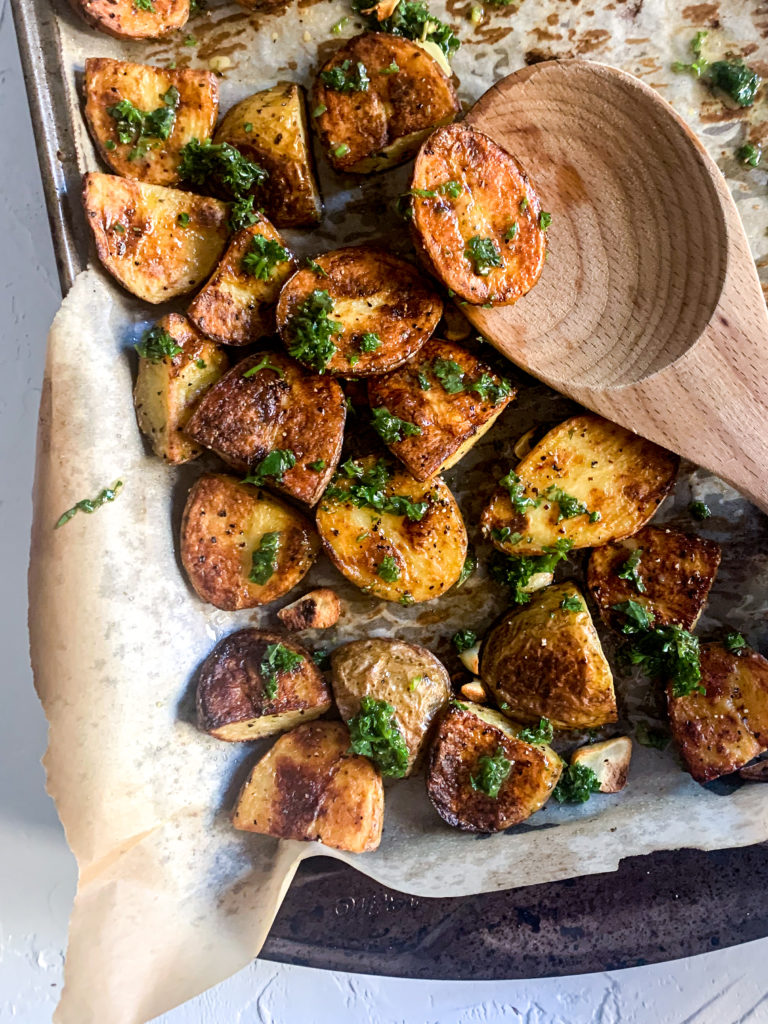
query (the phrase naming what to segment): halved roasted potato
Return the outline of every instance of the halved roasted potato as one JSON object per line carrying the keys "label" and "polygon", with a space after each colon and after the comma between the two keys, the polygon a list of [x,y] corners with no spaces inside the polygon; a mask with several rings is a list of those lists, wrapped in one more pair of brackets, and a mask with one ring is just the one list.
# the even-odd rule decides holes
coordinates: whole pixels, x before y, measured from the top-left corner
{"label": "halved roasted potato", "polygon": [[624,621],[624,616],[614,610],[614,606],[632,600],[644,606],[652,617],[656,626],[677,625],[689,631],[693,629],[704,607],[720,561],[720,546],[714,542],[670,528],[647,526],[635,535],[594,550],[589,561],[587,584],[606,624],[618,629]]}
{"label": "halved roasted potato", "polygon": [[140,6],[133,0],[70,0],[73,7],[91,26],[114,37],[125,39],[159,38],[184,26],[188,20],[190,12],[190,0],[152,0],[151,5],[144,4]]}
{"label": "halved roasted potato", "polygon": [[181,529],[181,559],[191,584],[202,600],[228,611],[264,605],[284,595],[304,577],[313,563],[319,548],[318,538],[309,521],[296,510],[265,491],[222,474],[205,474],[192,486],[187,499]]}
{"label": "halved roasted potato", "polygon": [[[587,414],[574,416],[548,432],[515,469],[507,489],[499,486],[481,515],[482,530],[499,549],[509,554],[536,555],[566,538],[574,548],[597,547],[634,534],[652,517],[674,484],[679,464],[678,456],[598,416]],[[514,506],[509,490],[514,491]]]}
{"label": "halved roasted potato", "polygon": [[258,222],[239,231],[233,236],[221,261],[211,277],[188,307],[188,317],[208,336],[224,344],[233,345],[247,345],[275,332],[275,307],[281,288],[297,267],[296,260],[277,231],[266,218],[260,217]]}
{"label": "halved roasted potato", "polygon": [[515,389],[463,347],[432,337],[408,363],[388,374],[371,380],[367,386],[371,408],[384,408],[400,419],[418,427],[419,433],[405,436],[387,445],[416,479],[423,481],[456,464],[490,428],[515,395]]}
{"label": "halved roasted potato", "polygon": [[197,686],[198,728],[220,739],[232,742],[250,741],[293,728],[303,722],[317,718],[331,708],[331,694],[322,674],[314,663],[311,653],[294,641],[280,634],[249,628],[231,634],[220,641],[202,665]]}
{"label": "halved roasted potato", "polygon": [[255,190],[256,206],[263,206],[270,220],[279,227],[313,226],[321,220],[323,205],[315,175],[311,146],[308,136],[303,89],[295,83],[281,81],[272,87],[254,94],[239,102],[227,112],[216,131],[215,141],[231,143],[247,158],[265,169],[269,175],[265,184]]}
{"label": "halved roasted potato", "polygon": [[348,753],[350,738],[346,726],[338,722],[314,722],[303,725],[279,738],[271,749],[253,768],[239,795],[233,818],[234,828],[295,840],[318,841],[329,847],[355,852],[374,851],[379,845],[383,821],[384,799],[381,775],[366,758]]}
{"label": "halved roasted potato", "polygon": [[[218,88],[216,75],[200,68],[169,69],[107,58],[90,58],[86,61],[84,83],[86,120],[101,157],[116,174],[159,185],[174,185],[179,182],[178,168],[181,148],[193,138],[204,141],[212,135],[218,107]],[[134,110],[121,111],[121,104],[130,104]]]}
{"label": "halved roasted potato", "polygon": [[348,723],[360,712],[362,697],[388,702],[394,709],[393,718],[401,733],[408,751],[408,763],[404,775],[410,775],[422,752],[437,713],[451,695],[450,677],[441,662],[424,647],[389,638],[367,638],[348,643],[334,650],[331,656],[333,694],[342,719]]}
{"label": "halved roasted potato", "polygon": [[518,161],[484,134],[465,124],[456,124],[436,130],[425,142],[416,158],[412,180],[413,212],[411,224],[415,245],[431,272],[459,297],[473,304],[510,305],[536,285],[544,265],[546,252],[545,219],[537,194]]}
{"label": "halved roasted potato", "polygon": [[141,355],[134,392],[134,401],[139,427],[151,442],[155,454],[172,464],[180,464],[196,457],[203,450],[182,432],[200,396],[228,369],[229,361],[223,350],[203,336],[181,315],[173,313],[161,319],[153,330],[162,332],[171,339],[174,347],[181,350],[172,355],[161,355],[148,347],[146,356]]}
{"label": "halved roasted potato", "polygon": [[94,237],[98,256],[105,268],[131,293],[148,302],[157,304],[193,290],[211,273],[225,246],[228,233],[228,205],[218,200],[103,173],[85,173],[83,196],[86,216]]}
{"label": "halved roasted potato", "polygon": [[[342,389],[335,380],[308,374],[282,353],[259,352],[239,362],[202,398],[185,428],[189,437],[214,451],[236,470],[262,473],[264,481],[308,505],[314,505],[322,494],[338,463],[342,448],[346,406]],[[269,454],[277,451],[285,453],[282,462],[275,473],[267,473],[270,464],[260,467]]]}
{"label": "halved roasted potato", "polygon": [[340,172],[367,173],[384,170],[404,162],[412,157],[429,131],[453,121],[462,107],[450,79],[435,60],[416,44],[404,38],[383,33],[364,33],[349,40],[324,64],[315,80],[312,98],[313,114],[323,150],[334,169]]}
{"label": "halved roasted potato", "polygon": [[441,719],[430,753],[427,786],[429,796],[438,813],[448,824],[467,831],[488,833],[501,831],[525,820],[544,805],[556,786],[562,770],[562,761],[551,748],[543,744],[531,744],[518,739],[520,727],[497,712],[479,705],[453,703]]}
{"label": "halved roasted potato", "polygon": [[574,584],[568,582],[548,587],[536,593],[529,604],[506,615],[489,633],[481,650],[480,677],[491,690],[505,714],[527,723],[536,723],[543,717],[548,718],[556,729],[582,729],[601,726],[617,720],[617,707],[612,674],[584,599]]}
{"label": "halved roasted potato", "polygon": [[[344,464],[345,471],[337,475],[321,500],[317,514],[317,525],[325,550],[340,572],[362,589],[379,598],[409,604],[432,600],[450,588],[460,576],[467,550],[467,535],[461,513],[452,494],[440,476],[422,484],[402,470],[387,467],[373,455]],[[373,488],[367,485],[375,479],[378,509],[367,502]]]}
{"label": "halved roasted potato", "polygon": [[352,246],[318,256],[314,264],[321,269],[302,268],[285,284],[277,306],[277,325],[282,339],[292,356],[317,372],[327,372],[342,376],[365,377],[386,372],[402,364],[418,351],[434,330],[442,315],[443,303],[436,291],[421,277],[413,265],[383,250],[368,246]]}
{"label": "halved roasted potato", "polygon": [[600,785],[599,791],[605,793],[615,793],[621,791],[626,785],[632,752],[632,740],[627,736],[619,736],[608,740],[588,745],[578,749],[571,755],[570,764],[579,764],[593,771]]}
{"label": "halved roasted potato", "polygon": [[698,782],[705,782],[741,768],[768,748],[768,660],[749,648],[743,648],[740,654],[731,653],[720,643],[707,643],[700,646],[701,685],[705,692],[694,692],[685,696],[674,696],[673,685],[667,687],[667,702],[672,733],[690,773]]}
{"label": "halved roasted potato", "polygon": [[301,631],[309,629],[325,629],[335,625],[341,614],[341,603],[337,594],[329,588],[318,588],[305,594],[300,598],[279,610],[277,614],[281,622],[289,629],[293,631]]}

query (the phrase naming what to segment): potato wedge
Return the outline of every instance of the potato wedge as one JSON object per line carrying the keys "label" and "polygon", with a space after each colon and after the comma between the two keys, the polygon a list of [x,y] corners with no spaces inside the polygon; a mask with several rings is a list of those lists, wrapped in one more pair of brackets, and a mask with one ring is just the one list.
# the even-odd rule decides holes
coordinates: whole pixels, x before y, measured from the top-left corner
{"label": "potato wedge", "polygon": [[[170,69],[105,58],[88,58],[85,65],[84,90],[86,99],[85,114],[90,131],[102,159],[118,175],[158,185],[171,186],[179,182],[178,167],[182,147],[193,138],[203,141],[210,138],[215,124],[218,106],[218,86],[216,76],[211,72],[198,69]],[[152,135],[146,137],[147,146],[139,145],[139,134],[127,142],[121,142],[118,132],[118,119],[109,112],[122,101],[128,101],[145,114],[166,107],[172,88],[178,92],[177,102],[169,104],[176,112],[167,139]]]}
{"label": "potato wedge", "polygon": [[331,656],[333,694],[342,719],[347,723],[359,713],[363,696],[386,701],[394,708],[394,719],[402,734],[408,751],[408,766],[404,776],[410,775],[419,761],[437,714],[451,695],[450,677],[441,662],[426,648],[395,639],[381,638],[368,638],[351,642],[335,649]]}
{"label": "potato wedge", "polygon": [[[228,611],[264,605],[284,595],[303,578],[313,563],[319,548],[317,536],[310,523],[296,510],[261,489],[240,483],[236,478],[219,474],[205,474],[192,486],[186,503],[181,530],[181,559],[191,584],[202,600]],[[272,559],[264,559],[274,570],[264,583],[251,582],[255,553],[268,554],[275,535],[277,548]]]}
{"label": "potato wedge", "polygon": [[[615,605],[632,600],[644,606],[651,615],[656,626],[677,625],[689,631],[693,629],[704,607],[720,561],[720,548],[717,543],[676,530],[661,527],[647,526],[635,535],[594,550],[589,561],[587,584],[606,624],[618,629],[624,620],[622,615],[614,611]],[[630,577],[621,579],[620,572]]]}
{"label": "potato wedge", "polygon": [[70,0],[73,7],[85,20],[91,26],[109,35],[122,39],[153,39],[162,37],[183,27],[188,20],[190,12],[190,0],[153,0],[151,9],[137,6],[133,0]]}
{"label": "potato wedge", "polygon": [[605,741],[592,744],[577,749],[571,756],[570,764],[579,764],[592,770],[600,783],[600,793],[615,793],[621,791],[626,785],[632,752],[632,740],[626,736],[620,736]]}
{"label": "potato wedge", "polygon": [[729,652],[720,643],[707,643],[700,646],[701,683],[707,692],[675,697],[669,685],[667,692],[667,701],[672,734],[691,775],[699,782],[705,782],[742,768],[758,755],[768,749],[768,660],[749,648],[737,655]]}
{"label": "potato wedge", "polygon": [[[422,279],[411,264],[375,247],[355,246],[340,249],[318,256],[315,262],[322,272],[307,268],[300,269],[284,286],[277,307],[277,326],[284,344],[295,358],[316,371],[346,376],[363,377],[384,373],[401,365],[418,351],[432,333],[440,320],[443,304],[437,292]],[[297,338],[297,326],[309,320],[315,325],[325,323],[326,313],[315,310],[311,304],[318,291],[331,301],[328,319],[341,326],[332,333],[330,346],[327,350],[317,344],[314,337],[309,340]]]}
{"label": "potato wedge", "polygon": [[148,302],[157,304],[195,289],[213,270],[225,246],[228,233],[228,205],[218,200],[102,173],[86,173],[84,177],[84,203],[86,216],[94,237],[98,257],[104,266],[129,292]]}
{"label": "potato wedge", "polygon": [[323,205],[316,179],[313,156],[308,134],[303,89],[295,83],[281,81],[274,86],[244,99],[229,110],[216,130],[215,141],[232,144],[247,158],[265,169],[268,174],[267,183],[255,190],[256,206],[263,206],[270,220],[280,228],[312,226],[320,222]]}
{"label": "potato wedge", "polygon": [[277,614],[281,622],[290,630],[298,632],[308,629],[325,629],[335,625],[340,616],[341,608],[341,603],[336,593],[328,588],[319,588],[307,593],[297,600],[279,610]]}
{"label": "potato wedge", "polygon": [[[325,64],[315,80],[312,97],[312,109],[322,149],[337,172],[366,174],[391,168],[411,158],[427,134],[438,126],[450,123],[461,110],[460,103],[450,78],[430,55],[410,40],[384,33],[364,33],[347,41]],[[340,83],[349,82],[359,64],[363,66],[368,83],[364,89],[340,90],[327,81],[336,68]]]}
{"label": "potato wedge", "polygon": [[481,516],[481,528],[498,549],[513,555],[537,555],[563,538],[569,540],[574,548],[598,547],[636,533],[654,514],[674,484],[680,460],[674,454],[596,415],[587,414],[572,417],[550,431],[517,466],[515,472],[522,483],[521,502],[530,504],[520,512],[514,508],[507,490],[499,486]]}
{"label": "potato wedge", "polygon": [[[429,796],[438,813],[448,824],[467,831],[486,833],[498,832],[524,821],[543,806],[554,790],[562,770],[562,761],[547,745],[527,743],[518,739],[519,727],[497,712],[476,704],[465,705],[453,703],[441,719],[430,753],[427,786]],[[510,768],[495,798],[482,789],[483,759],[500,757],[505,757]]]}
{"label": "potato wedge", "polygon": [[420,430],[419,434],[404,437],[388,446],[417,480],[424,481],[456,464],[491,427],[516,394],[516,390],[494,373],[491,368],[461,346],[432,337],[408,363],[390,373],[372,380],[368,385],[369,403],[373,409],[383,407],[402,420],[415,424]]}
{"label": "potato wedge", "polygon": [[[222,638],[202,665],[197,686],[198,728],[220,739],[231,742],[250,741],[291,729],[305,721],[311,721],[331,708],[331,694],[322,674],[313,662],[311,653],[294,641],[280,634],[254,629],[244,629]],[[278,646],[295,657],[283,668],[270,666]]]}
{"label": "potato wedge", "polygon": [[[236,345],[250,344],[275,333],[275,306],[282,286],[297,267],[296,260],[277,231],[266,218],[260,217],[258,222],[239,231],[232,237],[221,261],[211,277],[189,305],[187,314],[200,330],[213,339],[223,344]],[[247,258],[255,259],[263,243],[253,241],[258,238],[273,244],[272,248],[277,255],[273,266],[266,265],[262,268]],[[285,252],[285,259],[281,258],[274,245]]]}
{"label": "potato wedge", "polygon": [[[269,476],[268,483],[310,506],[318,501],[335,470],[341,453],[346,410],[344,395],[338,383],[328,378],[307,374],[283,353],[259,352],[239,362],[203,397],[186,426],[186,433],[200,444],[213,450],[235,469],[243,473],[256,469],[269,453],[278,450],[290,452],[296,463],[280,477]],[[255,367],[260,367],[257,372],[247,376]]]}
{"label": "potato wedge", "polygon": [[[482,133],[464,124],[456,124],[436,130],[424,143],[416,159],[412,178],[413,206],[411,225],[415,245],[429,270],[461,299],[473,304],[511,305],[538,282],[546,257],[546,237],[541,225],[541,203],[527,175],[515,158]],[[445,189],[448,182],[452,187],[455,196]]]}
{"label": "potato wedge", "polygon": [[446,484],[438,476],[425,484],[416,481],[403,471],[391,468],[380,485],[386,505],[391,508],[393,498],[406,500],[411,506],[412,519],[395,511],[379,511],[363,502],[360,486],[375,473],[379,460],[371,456],[354,461],[359,475],[351,479],[346,473],[338,474],[321,501],[317,514],[317,526],[326,552],[341,573],[363,590],[379,598],[408,604],[429,601],[448,590],[460,576],[467,550],[467,534],[460,510]]}
{"label": "potato wedge", "polygon": [[346,726],[338,722],[314,722],[303,725],[279,738],[272,748],[253,768],[239,795],[233,818],[234,828],[295,840],[318,841],[329,847],[354,852],[374,851],[379,845],[383,821],[384,799],[381,776],[367,758],[348,754],[349,734]]}
{"label": "potato wedge", "polygon": [[584,599],[574,584],[567,582],[538,591],[529,604],[509,613],[490,631],[481,650],[480,675],[506,714],[525,723],[537,724],[542,716],[548,718],[556,729],[583,729],[601,726],[618,720],[612,674]]}
{"label": "potato wedge", "polygon": [[155,359],[140,356],[138,373],[134,390],[134,401],[139,427],[149,440],[156,455],[173,464],[181,464],[198,456],[203,449],[188,438],[183,431],[200,396],[221,377],[228,368],[229,362],[225,352],[202,335],[181,315],[172,313],[158,321],[156,327],[166,332],[181,350],[174,355]]}

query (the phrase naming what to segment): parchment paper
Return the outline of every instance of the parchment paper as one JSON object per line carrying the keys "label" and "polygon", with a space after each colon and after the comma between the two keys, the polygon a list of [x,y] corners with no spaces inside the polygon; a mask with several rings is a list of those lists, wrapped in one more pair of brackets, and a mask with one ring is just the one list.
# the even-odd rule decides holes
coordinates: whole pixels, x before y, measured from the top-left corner
{"label": "parchment paper", "polygon": [[[274,609],[225,614],[202,604],[188,586],[179,564],[176,538],[185,494],[207,461],[174,470],[148,455],[135,423],[130,394],[135,367],[131,345],[156,313],[128,298],[99,268],[81,273],[52,326],[42,400],[30,577],[33,668],[51,728],[46,764],[50,788],[80,868],[80,883],[72,918],[64,995],[55,1019],[66,1024],[139,1024],[225,978],[257,955],[300,858],[330,852],[397,890],[424,896],[463,895],[615,869],[622,857],[686,845],[706,849],[750,844],[768,838],[768,809],[762,787],[698,786],[681,770],[674,752],[635,747],[629,787],[574,809],[549,805],[528,823],[499,836],[476,838],[447,828],[429,805],[422,776],[387,787],[384,837],[378,852],[352,858],[318,846],[238,834],[228,822],[238,785],[265,745],[228,745],[198,732],[194,723],[195,670],[219,637],[247,624],[275,625]],[[570,4],[523,1],[518,10],[489,8],[486,23],[472,31],[465,4],[433,5],[435,12],[459,25],[465,44],[454,62],[464,100],[473,100],[494,80],[528,60],[551,55],[591,55],[640,74],[675,103],[731,174],[759,263],[765,262],[766,174],[739,168],[730,154],[743,137],[745,114],[728,111],[693,82],[667,71],[698,27],[719,18],[712,47],[761,45],[749,61],[760,69],[763,44],[759,29],[738,3],[684,8],[657,2]],[[224,54],[232,63],[222,83],[223,106],[282,77],[308,83],[312,63],[339,42],[328,30],[348,10],[336,2],[288,10],[284,17],[253,17],[226,6],[187,30],[202,42],[195,48],[122,43],[82,28],[62,10],[62,37],[76,126],[75,73],[89,54],[200,64]],[[695,529],[724,544],[723,565],[698,633],[704,636],[726,623],[766,650],[767,521],[721,482],[688,466],[657,520]],[[430,604],[406,609],[362,595],[321,559],[301,589],[327,581],[344,599],[345,613],[337,629],[303,637],[312,646],[331,646],[360,635],[394,635],[424,643],[449,660],[448,636],[461,625],[483,632],[506,605],[504,593],[479,572],[464,589]],[[537,422],[559,420],[574,408],[569,402],[525,378],[519,398],[471,454],[447,475],[476,543],[479,511],[517,436]],[[321,170],[328,214],[319,230],[290,238],[300,252],[314,252],[355,239],[378,237],[401,249],[403,230],[390,216],[388,200],[404,188],[406,169],[355,184]],[[616,675],[623,730],[656,720],[657,704],[648,684]],[[119,479],[125,483],[117,501],[54,532],[53,525],[66,508]],[[691,497],[708,500],[716,514],[697,527],[685,513]],[[78,128],[84,166],[98,166],[83,128]],[[565,572],[580,578],[582,556],[574,556]]]}

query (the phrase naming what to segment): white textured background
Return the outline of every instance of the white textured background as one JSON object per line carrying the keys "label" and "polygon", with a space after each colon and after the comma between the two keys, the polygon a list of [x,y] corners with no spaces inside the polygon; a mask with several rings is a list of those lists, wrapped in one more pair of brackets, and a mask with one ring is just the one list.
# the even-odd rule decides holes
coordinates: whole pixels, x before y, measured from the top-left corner
{"label": "white textured background", "polygon": [[[2,641],[2,698],[0,702],[0,1023],[47,1024],[60,991],[67,918],[75,883],[75,869],[52,805],[45,795],[39,759],[45,747],[46,725],[33,691],[27,653],[25,593],[35,428],[46,333],[59,302],[58,284],[9,6],[0,0],[0,326],[0,637]],[[433,983],[382,979],[257,963],[209,993],[161,1018],[162,1024],[459,1024],[502,1021],[525,1024],[768,1024],[768,939],[670,964],[574,978],[524,982]]]}

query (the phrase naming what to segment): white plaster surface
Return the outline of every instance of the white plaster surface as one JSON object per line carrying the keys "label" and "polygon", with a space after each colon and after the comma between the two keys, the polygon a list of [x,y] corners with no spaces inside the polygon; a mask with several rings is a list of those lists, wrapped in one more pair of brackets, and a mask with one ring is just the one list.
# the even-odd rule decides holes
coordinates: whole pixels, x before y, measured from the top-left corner
{"label": "white plaster surface", "polygon": [[[35,427],[46,332],[59,302],[58,284],[8,1],[0,0],[0,324],[0,607],[1,674],[0,731],[0,1023],[43,1024],[49,1021],[61,987],[67,917],[75,885],[75,869],[53,807],[44,792],[43,772],[39,762],[46,740],[45,722],[33,691],[27,652],[25,590]],[[670,964],[572,978],[507,982],[421,982],[375,978],[256,963],[208,993],[159,1019],[162,1024],[477,1024],[501,1021],[525,1024],[768,1024],[768,939]]]}

